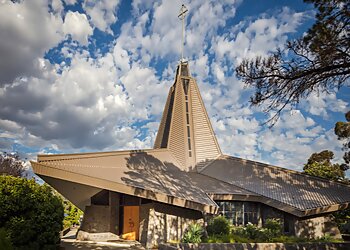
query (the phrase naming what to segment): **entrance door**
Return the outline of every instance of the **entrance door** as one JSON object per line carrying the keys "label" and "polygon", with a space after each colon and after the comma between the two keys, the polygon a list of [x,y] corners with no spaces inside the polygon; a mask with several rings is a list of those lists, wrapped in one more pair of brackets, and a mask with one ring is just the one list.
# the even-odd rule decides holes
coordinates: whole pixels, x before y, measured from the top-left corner
{"label": "entrance door", "polygon": [[123,231],[122,238],[128,240],[138,240],[139,232],[139,206],[124,206],[124,210],[123,227]]}

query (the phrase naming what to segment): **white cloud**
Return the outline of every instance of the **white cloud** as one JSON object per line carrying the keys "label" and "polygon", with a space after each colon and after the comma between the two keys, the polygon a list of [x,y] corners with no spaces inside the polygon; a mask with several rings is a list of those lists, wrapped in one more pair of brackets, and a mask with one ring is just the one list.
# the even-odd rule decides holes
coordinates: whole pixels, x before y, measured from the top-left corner
{"label": "white cloud", "polygon": [[114,47],[113,52],[113,56],[115,65],[121,72],[125,73],[130,70],[130,59],[128,55],[128,51],[122,48],[121,47],[119,43],[117,43]]}
{"label": "white cloud", "polygon": [[117,15],[118,6],[120,2],[119,0],[102,0],[95,2],[97,1],[91,0],[85,0],[83,6],[87,14],[90,16],[92,24],[99,29],[106,32],[111,33],[110,25],[114,23],[118,20]]}
{"label": "white cloud", "polygon": [[268,16],[264,13],[260,18],[254,19],[250,19],[242,21],[235,26],[232,30],[233,34],[218,36],[213,39],[212,46],[213,51],[215,51],[218,60],[222,60],[226,56],[229,61],[240,62],[244,58],[251,58],[260,55],[265,55],[269,52],[279,47],[283,46],[287,38],[287,33],[295,32],[297,27],[300,25],[301,21],[309,13],[296,12],[292,12],[289,8],[285,7],[275,16]]}
{"label": "white cloud", "polygon": [[317,94],[318,93],[313,93],[306,99],[302,101],[302,106],[311,114],[321,116],[325,118],[328,118],[328,111],[338,112],[345,113],[348,111],[349,107],[348,103],[344,101],[341,99],[337,98],[337,92],[335,89],[334,92],[329,93],[321,92]]}
{"label": "white cloud", "polygon": [[[177,63],[180,55],[181,24],[176,15],[182,1],[133,1],[130,16],[120,27],[121,34],[113,39],[112,24],[120,21],[117,16],[120,1],[85,1],[82,6],[84,13],[68,11],[63,22],[63,6],[74,5],[76,1],[52,1],[52,14],[45,3],[26,1],[15,4],[9,1],[3,3],[0,9],[0,32],[7,36],[0,36],[0,51],[7,59],[0,58],[0,71],[9,73],[0,76],[0,83],[7,82],[6,86],[0,86],[0,148],[10,148],[15,143],[44,152],[59,150],[69,152],[81,150],[108,150],[152,147],[169,88],[173,82]],[[335,95],[312,96],[302,104],[303,110],[283,113],[280,121],[271,130],[261,125],[259,108],[249,106],[248,99],[250,92],[234,75],[234,66],[245,56],[266,55],[269,51],[283,44],[290,32],[294,32],[307,13],[295,12],[287,8],[271,13],[248,18],[229,28],[227,23],[235,14],[239,1],[196,1],[188,3],[189,14],[186,19],[186,46],[185,55],[189,59],[191,74],[195,76],[219,142],[225,153],[245,158],[267,162],[285,167],[300,169],[311,153],[327,149],[336,151],[337,158],[341,157],[340,142],[336,140],[332,130],[317,122],[329,112],[344,112],[349,104]],[[94,28],[110,34],[111,39],[104,52],[79,45],[95,45]],[[63,43],[63,48],[56,48],[56,52],[64,59],[56,64],[44,59],[44,53],[57,44],[69,33],[74,41]]]}
{"label": "white cloud", "polygon": [[0,4],[0,66],[0,86],[5,83],[10,83],[17,77],[21,77],[29,75],[40,75],[40,70],[38,67],[38,58],[42,57],[44,53],[57,44],[63,38],[62,31],[62,21],[60,15],[56,16],[48,12],[48,7],[46,1],[40,1],[35,0],[31,1],[22,1],[18,3],[14,3],[10,1],[2,1]]}
{"label": "white cloud", "polygon": [[163,111],[163,107],[166,97],[168,91],[164,84],[160,84],[159,80],[156,76],[154,70],[149,68],[144,68],[139,65],[134,64],[130,70],[126,74],[120,78],[120,80],[124,86],[130,98],[130,100],[143,119],[147,119],[148,116],[152,115],[159,114]]}
{"label": "white cloud", "polygon": [[52,0],[52,1],[51,5],[54,13],[62,14],[64,12],[64,8],[61,0]]}
{"label": "white cloud", "polygon": [[76,0],[64,0],[64,2],[68,5],[73,5],[78,1]]}
{"label": "white cloud", "polygon": [[83,13],[69,11],[66,15],[65,18],[63,26],[63,30],[66,36],[67,35],[71,35],[73,40],[77,40],[79,42],[83,45],[87,45],[88,43],[88,37],[93,34],[93,30],[91,27],[85,14],[81,14]]}

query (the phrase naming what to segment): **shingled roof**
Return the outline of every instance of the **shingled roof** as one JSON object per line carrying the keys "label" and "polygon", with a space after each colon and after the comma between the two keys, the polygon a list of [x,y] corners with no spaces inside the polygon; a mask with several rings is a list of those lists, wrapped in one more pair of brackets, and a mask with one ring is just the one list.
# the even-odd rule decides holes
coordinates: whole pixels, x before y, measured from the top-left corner
{"label": "shingled roof", "polygon": [[223,156],[208,164],[205,168],[200,171],[200,173],[216,178],[218,180],[228,183],[260,196],[260,201],[276,207],[294,214],[298,216],[303,216],[333,211],[347,207],[350,202],[350,186],[340,183],[321,178],[311,176],[295,171],[290,170],[257,162],[229,156]]}

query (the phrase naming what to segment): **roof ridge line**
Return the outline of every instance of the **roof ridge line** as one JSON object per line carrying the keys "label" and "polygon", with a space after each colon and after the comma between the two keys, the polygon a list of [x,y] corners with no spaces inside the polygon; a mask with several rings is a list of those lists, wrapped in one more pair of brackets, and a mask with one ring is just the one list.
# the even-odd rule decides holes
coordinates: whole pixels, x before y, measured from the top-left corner
{"label": "roof ridge line", "polygon": [[309,175],[305,173],[300,172],[296,170],[289,169],[273,165],[252,160],[248,159],[245,159],[238,157],[222,154],[226,158],[230,158],[240,160],[248,161],[254,163],[255,163],[259,166],[263,165],[264,167],[268,167],[284,171],[290,173],[291,173],[299,175],[313,179],[320,180],[344,186],[349,188],[350,186],[350,184],[347,184],[340,182],[316,176]]}
{"label": "roof ridge line", "polygon": [[[40,162],[49,161],[65,160],[76,159],[93,158],[97,158],[107,156],[126,153],[138,153],[154,151],[165,151],[165,149],[161,148],[159,149],[138,149],[124,150],[116,151],[96,152],[79,153],[63,154],[42,154],[37,156],[38,159]],[[44,158],[44,159],[40,160],[39,160],[40,158]],[[48,159],[46,159],[45,158],[49,158]],[[54,159],[50,159],[50,158],[52,158]]]}
{"label": "roof ridge line", "polygon": [[[212,164],[218,159],[222,157],[223,156],[224,156],[222,153],[220,154],[214,159],[209,160],[209,162],[203,166],[199,172],[197,170],[197,173],[201,174],[202,172]],[[211,177],[215,179],[217,178]]]}

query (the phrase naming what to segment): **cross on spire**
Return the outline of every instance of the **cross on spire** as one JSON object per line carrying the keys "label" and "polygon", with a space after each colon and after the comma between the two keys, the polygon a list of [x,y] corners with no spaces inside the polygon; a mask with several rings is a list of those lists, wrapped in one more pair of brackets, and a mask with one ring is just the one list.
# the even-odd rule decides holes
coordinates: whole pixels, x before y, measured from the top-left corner
{"label": "cross on spire", "polygon": [[186,21],[184,21],[186,14],[188,11],[188,10],[184,4],[182,4],[179,15],[178,16],[181,21],[182,19],[182,35],[181,52],[181,62],[185,61],[184,60],[183,52],[184,48],[184,33],[185,31],[184,26],[184,22]]}

